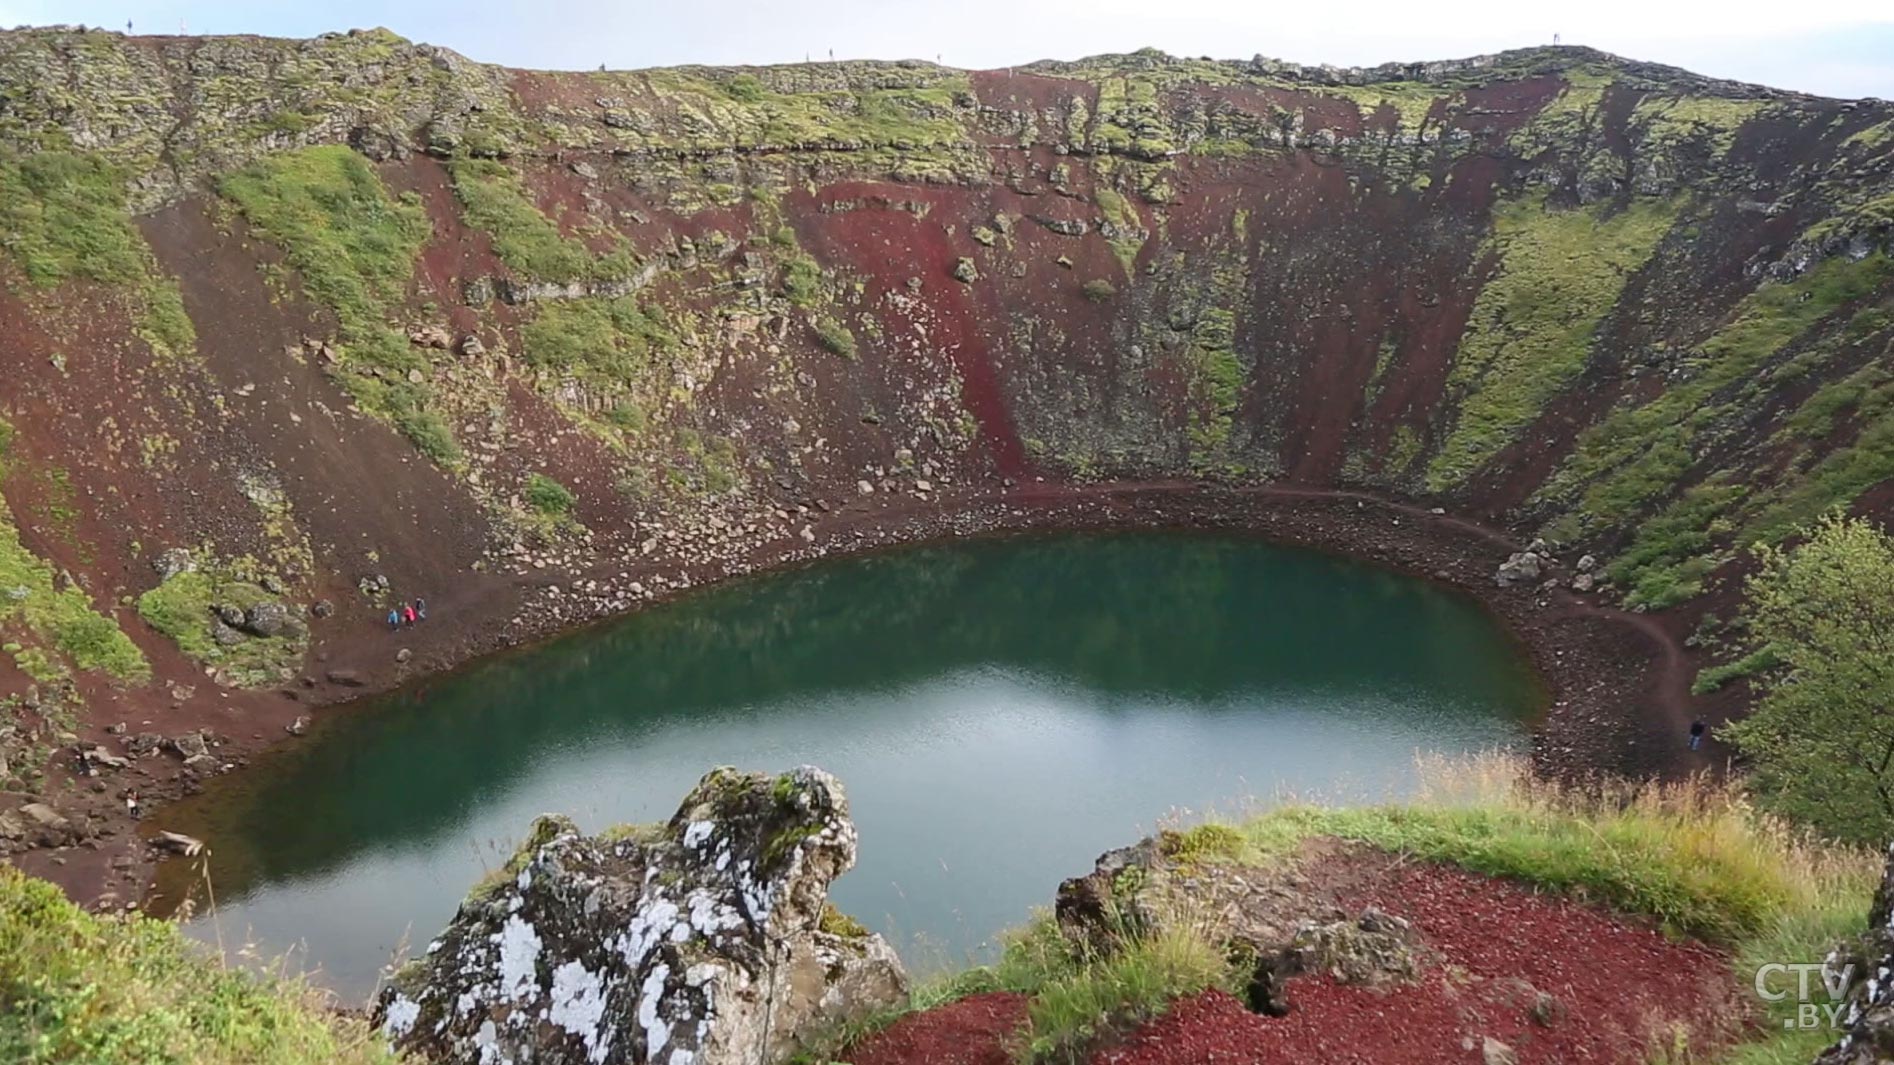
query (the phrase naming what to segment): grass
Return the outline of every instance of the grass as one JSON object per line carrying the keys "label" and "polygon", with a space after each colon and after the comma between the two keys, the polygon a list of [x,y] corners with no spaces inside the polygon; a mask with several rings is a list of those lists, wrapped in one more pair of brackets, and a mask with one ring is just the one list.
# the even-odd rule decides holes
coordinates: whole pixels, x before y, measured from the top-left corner
{"label": "grass", "polygon": [[[54,567],[25,546],[4,499],[0,499],[0,625],[18,621],[24,625],[38,646],[22,645],[13,653],[16,665],[39,683],[49,683],[64,677],[65,667],[51,654],[54,650],[78,670],[100,672],[122,682],[139,683],[150,677],[150,667],[143,655],[110,615],[98,611],[82,587],[56,580]],[[12,428],[0,419],[0,440],[11,439]],[[0,448],[0,462],[6,457]]]}
{"label": "grass", "polygon": [[1688,374],[1649,403],[1620,410],[1581,434],[1575,453],[1540,493],[1541,500],[1583,492],[1577,511],[1596,527],[1618,525],[1672,490],[1690,468],[1699,440],[1728,425],[1748,400],[1742,390],[1773,359],[1839,309],[1869,296],[1894,274],[1894,261],[1881,252],[1855,262],[1842,257],[1826,260],[1793,282],[1763,285],[1744,299],[1730,319],[1688,359]]}
{"label": "grass", "polygon": [[502,164],[486,160],[465,159],[449,164],[453,187],[468,225],[488,233],[501,260],[518,276],[538,281],[567,282],[578,280],[613,281],[630,277],[638,264],[628,248],[622,245],[612,253],[595,256],[583,241],[566,237],[556,223],[537,208],[517,173]]}
{"label": "grass", "polygon": [[306,632],[268,638],[250,637],[227,646],[214,639],[215,621],[212,606],[228,604],[243,609],[277,599],[254,582],[243,579],[229,566],[201,559],[197,569],[177,572],[137,598],[137,608],[141,617],[194,661],[217,670],[230,683],[243,687],[256,687],[279,683],[293,675],[307,648]]}
{"label": "grass", "polygon": [[25,1065],[90,1062],[190,1063],[197,1065],[363,1065],[396,1061],[364,1023],[329,1012],[318,994],[299,982],[232,971],[197,953],[173,923],[138,916],[94,917],[68,902],[56,887],[0,865],[0,1059]]}
{"label": "grass", "polygon": [[431,230],[425,211],[413,195],[393,199],[365,159],[343,146],[330,145],[271,155],[219,182],[219,192],[236,204],[255,229],[278,245],[300,276],[305,293],[337,315],[343,359],[340,378],[363,409],[389,420],[428,457],[449,467],[461,460],[459,449],[426,384],[411,382],[409,373],[431,369],[427,357],[411,347],[405,335],[391,323],[403,305],[420,251]]}
{"label": "grass", "polygon": [[821,317],[814,322],[813,327],[819,342],[826,351],[850,359],[856,358],[858,353],[857,342],[853,334],[845,324],[833,318]]}
{"label": "grass", "polygon": [[1501,257],[1498,272],[1481,288],[1449,377],[1449,392],[1460,400],[1457,418],[1426,474],[1429,489],[1440,492],[1461,483],[1542,413],[1547,403],[1577,380],[1589,360],[1593,334],[1618,301],[1628,278],[1643,266],[1676,218],[1678,201],[1638,201],[1619,211],[1551,209],[1540,196],[1506,202],[1495,209],[1492,248]]}
{"label": "grass", "polygon": [[128,291],[134,306],[135,330],[160,357],[190,355],[197,339],[175,280],[161,274],[126,205],[126,173],[95,155],[48,150],[17,158],[0,156],[0,244],[35,287],[50,288],[76,278]]}
{"label": "grass", "polygon": [[[1356,809],[1294,802],[1234,823],[1214,822],[1159,837],[1171,860],[1261,866],[1287,861],[1308,838],[1337,837],[1522,883],[1655,920],[1673,934],[1697,937],[1731,952],[1734,986],[1747,989],[1762,964],[1821,961],[1837,943],[1861,933],[1882,862],[1876,853],[1820,844],[1753,809],[1739,791],[1698,778],[1680,782],[1562,787],[1532,781],[1522,760],[1496,755],[1458,759],[1424,759],[1421,794],[1408,804]],[[1009,991],[1030,996],[1029,1019],[1013,1050],[1020,1063],[1079,1061],[1104,1036],[1161,1013],[1174,998],[1236,983],[1234,965],[1189,913],[1161,922],[1109,955],[1088,950],[1063,935],[1049,916],[1044,914],[1006,937],[997,962],[919,988],[910,1009],[923,1009],[982,991]],[[1808,1061],[1827,1037],[1781,1028],[1794,1003],[1759,1003],[1760,1024],[1715,1060],[1753,1065]],[[845,1033],[850,1041],[900,1016],[896,1010]]]}
{"label": "grass", "polygon": [[612,299],[592,298],[544,302],[521,330],[525,361],[534,368],[572,374],[588,384],[608,392],[622,391],[642,381],[658,357],[674,350],[679,342],[658,312],[642,308],[631,296]]}
{"label": "grass", "polygon": [[576,501],[572,492],[557,480],[535,471],[528,476],[523,496],[528,506],[541,516],[553,519],[563,519],[569,516]]}

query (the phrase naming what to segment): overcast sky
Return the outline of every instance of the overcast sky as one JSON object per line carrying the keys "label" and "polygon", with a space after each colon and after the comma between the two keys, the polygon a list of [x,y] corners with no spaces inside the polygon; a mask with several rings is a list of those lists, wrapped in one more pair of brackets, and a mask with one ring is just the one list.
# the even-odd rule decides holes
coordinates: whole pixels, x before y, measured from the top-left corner
{"label": "overcast sky", "polygon": [[938,58],[951,65],[985,68],[1154,46],[1176,54],[1244,58],[1259,54],[1301,62],[1348,65],[1463,56],[1562,40],[1716,75],[1836,96],[1894,98],[1894,0],[1583,0],[1577,4],[1522,0],[1275,2],[1252,0],[828,0],[818,5],[766,0],[456,0],[277,2],[272,0],[0,0],[0,25],[79,23],[155,33],[256,33],[292,36],[380,24],[415,40],[445,45],[476,59],[518,66],[572,69],[706,63],[763,63],[835,58]]}

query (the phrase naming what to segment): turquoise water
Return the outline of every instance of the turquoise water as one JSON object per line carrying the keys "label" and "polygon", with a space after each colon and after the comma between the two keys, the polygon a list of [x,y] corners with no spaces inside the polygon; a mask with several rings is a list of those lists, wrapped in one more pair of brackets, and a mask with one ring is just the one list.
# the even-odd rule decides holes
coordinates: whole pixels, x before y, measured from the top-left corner
{"label": "turquoise water", "polygon": [[323,717],[312,736],[166,813],[166,821],[211,841],[217,918],[193,921],[192,934],[274,955],[295,946],[344,997],[364,997],[399,944],[425,945],[483,871],[500,863],[536,813],[563,810],[592,831],[620,821],[662,819],[711,765],[770,771],[811,762],[845,781],[862,838],[860,864],[835,886],[836,903],[889,935],[916,969],[963,964],[1104,850],[1133,841],[1169,816],[1293,792],[1377,799],[1412,787],[1415,754],[1521,746],[1543,698],[1517,646],[1476,604],[1423,582],[1344,560],[1244,539],[1167,533],[984,541],[852,559],[732,583],[539,648],[505,655],[412,691]]}

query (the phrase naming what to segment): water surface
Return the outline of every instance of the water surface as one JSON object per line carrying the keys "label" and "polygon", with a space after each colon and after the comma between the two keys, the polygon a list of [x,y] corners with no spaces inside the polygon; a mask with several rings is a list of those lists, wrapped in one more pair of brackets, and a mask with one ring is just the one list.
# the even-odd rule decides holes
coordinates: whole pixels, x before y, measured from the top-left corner
{"label": "water surface", "polygon": [[345,997],[364,997],[399,944],[425,945],[483,871],[500,863],[536,813],[566,811],[587,829],[664,817],[711,765],[774,771],[806,762],[842,777],[861,833],[861,862],[834,889],[836,903],[889,935],[915,968],[963,964],[1103,850],[1132,841],[1174,812],[1293,792],[1385,798],[1412,786],[1414,754],[1518,746],[1543,699],[1516,645],[1476,604],[1427,583],[1344,560],[1244,539],[1169,533],[999,540],[905,550],[735,582],[536,649],[505,655],[418,689],[324,717],[312,737],[220,782],[164,819],[213,843],[217,917],[192,923],[193,934],[234,944],[251,938],[267,956],[298,946]]}

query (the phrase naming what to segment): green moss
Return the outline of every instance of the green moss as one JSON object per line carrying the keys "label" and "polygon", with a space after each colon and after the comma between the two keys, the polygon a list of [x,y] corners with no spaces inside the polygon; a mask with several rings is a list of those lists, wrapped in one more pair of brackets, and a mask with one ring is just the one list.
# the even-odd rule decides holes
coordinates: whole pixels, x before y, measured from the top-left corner
{"label": "green moss", "polygon": [[586,280],[605,282],[627,279],[636,268],[636,260],[622,240],[614,252],[596,257],[584,242],[564,236],[559,226],[536,207],[520,177],[507,166],[488,160],[467,159],[449,164],[453,187],[469,226],[488,233],[501,260],[516,274],[529,280],[559,282]]}
{"label": "green moss", "polygon": [[1442,492],[1463,482],[1542,412],[1547,402],[1574,383],[1587,365],[1596,328],[1615,305],[1629,275],[1641,268],[1676,218],[1677,201],[1638,201],[1619,211],[1550,209],[1540,197],[1505,202],[1494,214],[1493,250],[1500,258],[1497,272],[1481,289],[1450,374],[1450,395],[1458,401],[1457,417],[1426,473],[1429,489]]}
{"label": "green moss", "polygon": [[858,352],[856,338],[844,323],[832,318],[822,316],[814,322],[813,327],[819,341],[825,350],[848,359],[856,359]]}
{"label": "green moss", "polygon": [[850,939],[858,939],[865,938],[871,933],[859,920],[843,913],[831,903],[825,903],[818,925],[820,931],[828,934]]}
{"label": "green moss", "polygon": [[1745,485],[1713,481],[1692,487],[1669,506],[1639,526],[1628,548],[1607,567],[1613,581],[1627,590],[1626,603],[1660,609],[1692,597],[1702,590],[1702,579],[1717,563],[1705,553],[1733,528],[1724,515],[1744,499],[1749,490]]}
{"label": "green moss", "polygon": [[43,152],[16,158],[0,154],[0,245],[33,284],[47,288],[75,279],[121,288],[132,300],[136,332],[159,356],[181,356],[194,352],[196,336],[175,280],[160,274],[155,259],[132,220],[126,202],[126,173],[96,156],[66,152]]}
{"label": "green moss", "polygon": [[1715,432],[1751,401],[1743,389],[1755,384],[1762,367],[1835,311],[1876,291],[1894,272],[1894,262],[1879,252],[1862,260],[1828,259],[1790,284],[1765,284],[1746,297],[1726,323],[1688,359],[1687,374],[1651,402],[1620,410],[1582,434],[1573,456],[1540,493],[1539,499],[1557,499],[1586,484],[1578,511],[1594,526],[1607,527],[1624,522],[1654,499],[1672,491],[1693,463],[1692,450],[1699,438]]}
{"label": "green moss", "polygon": [[520,331],[526,362],[536,368],[575,376],[594,388],[608,393],[624,391],[645,380],[658,360],[675,350],[678,342],[658,311],[643,307],[630,296],[613,299],[592,298],[543,302]]}
{"label": "green moss", "polygon": [[56,580],[54,568],[25,547],[4,500],[0,500],[0,626],[20,621],[41,646],[23,648],[15,654],[16,662],[39,682],[49,683],[64,675],[64,667],[52,656],[55,652],[77,669],[100,672],[125,682],[142,682],[150,677],[149,664],[112,617],[96,610],[83,588]]}
{"label": "green moss", "polygon": [[298,982],[261,977],[219,966],[186,940],[175,923],[133,915],[118,918],[93,916],[68,902],[57,887],[0,866],[0,1058],[23,1065],[88,1062],[200,1063],[206,1065],[363,1065],[396,1060],[366,1024],[328,1009],[317,993]]}
{"label": "green moss", "polygon": [[1646,138],[1660,143],[1671,142],[1700,141],[1710,146],[1714,154],[1719,156],[1727,152],[1741,126],[1754,117],[1767,105],[1766,101],[1737,99],[1700,95],[1653,95],[1641,97],[1632,113],[1631,125],[1642,130]]}
{"label": "green moss", "polygon": [[1134,276],[1136,260],[1146,240],[1141,217],[1127,198],[1111,188],[1100,188],[1095,195],[1105,221],[1105,235],[1128,278]]}
{"label": "green moss", "polygon": [[138,597],[137,610],[146,623],[175,643],[184,654],[218,673],[226,683],[241,687],[258,687],[277,684],[291,677],[302,662],[308,643],[307,629],[298,624],[279,637],[247,637],[225,645],[214,638],[219,622],[212,608],[227,605],[243,610],[279,599],[238,571],[251,569],[249,562],[231,563],[201,558],[195,569],[179,571]]}
{"label": "green moss", "polygon": [[1781,663],[1773,648],[1761,648],[1732,661],[1720,664],[1700,671],[1693,682],[1690,690],[1693,695],[1706,695],[1717,691],[1733,681],[1763,674]]}
{"label": "green moss", "polygon": [[392,422],[426,455],[448,466],[459,461],[459,450],[426,385],[409,381],[410,371],[428,372],[428,362],[391,323],[406,297],[420,251],[431,230],[425,212],[413,197],[391,198],[364,158],[343,146],[324,146],[273,155],[219,182],[219,191],[238,206],[254,228],[282,248],[310,297],[335,313],[339,323],[343,360],[340,377],[363,408]]}
{"label": "green moss", "polygon": [[1117,289],[1108,281],[1101,278],[1096,278],[1085,281],[1081,287],[1081,293],[1089,300],[1093,302],[1108,302],[1117,295]]}
{"label": "green moss", "polygon": [[1159,845],[1165,856],[1182,863],[1238,860],[1246,856],[1249,850],[1247,838],[1239,829],[1226,824],[1207,822],[1183,831],[1165,831],[1159,835]]}
{"label": "green moss", "polygon": [[783,292],[790,302],[798,306],[811,306],[822,297],[824,276],[821,268],[814,259],[803,254],[788,259],[783,268]]}

